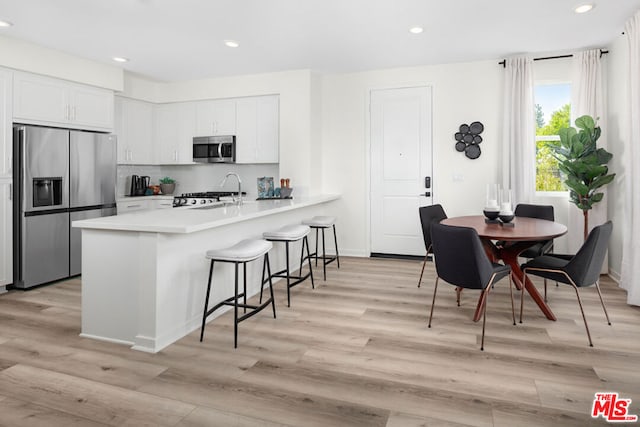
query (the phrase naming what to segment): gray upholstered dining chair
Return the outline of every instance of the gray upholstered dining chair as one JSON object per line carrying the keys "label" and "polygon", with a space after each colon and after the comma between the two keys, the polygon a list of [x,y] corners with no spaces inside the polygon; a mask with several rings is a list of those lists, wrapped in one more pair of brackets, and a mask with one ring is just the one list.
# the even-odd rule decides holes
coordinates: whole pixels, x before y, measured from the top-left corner
{"label": "gray upholstered dining chair", "polygon": [[438,223],[447,217],[443,207],[439,204],[428,206],[419,207],[419,214],[426,251],[418,284],[420,288],[424,272],[424,271],[429,254],[432,253],[431,228],[431,224],[434,222]]}
{"label": "gray upholstered dining chair", "polygon": [[440,278],[452,285],[462,288],[481,290],[484,294],[483,320],[481,350],[484,350],[484,342],[486,319],[486,309],[488,296],[493,283],[509,275],[509,280],[512,309],[513,324],[515,325],[515,315],[513,299],[511,272],[510,266],[491,262],[487,256],[481,241],[475,229],[464,227],[449,226],[437,223],[431,223],[431,238],[437,275],[428,325],[430,329],[433,313],[438,283]]}
{"label": "gray upholstered dining chair", "polygon": [[[571,285],[575,290],[588,337],[589,345],[593,345],[578,288],[595,285],[608,323],[611,324],[600,290],[598,280],[613,228],[612,222],[608,221],[604,224],[593,228],[583,245],[575,255],[563,255],[557,254],[540,256],[533,259],[522,266],[525,282],[528,275],[533,275]],[[524,294],[521,294],[520,321],[522,324]]]}

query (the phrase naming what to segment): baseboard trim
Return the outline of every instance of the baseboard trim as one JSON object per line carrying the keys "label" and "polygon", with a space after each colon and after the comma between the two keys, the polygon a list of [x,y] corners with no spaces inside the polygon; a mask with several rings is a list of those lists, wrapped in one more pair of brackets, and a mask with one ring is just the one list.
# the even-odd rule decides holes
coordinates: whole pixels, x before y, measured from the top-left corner
{"label": "baseboard trim", "polygon": [[[371,258],[383,258],[396,259],[413,260],[420,261],[424,260],[424,256],[407,255],[401,254],[396,254],[380,253],[372,252],[370,255]],[[428,258],[431,259],[431,257]]]}
{"label": "baseboard trim", "polygon": [[609,272],[607,275],[615,282],[619,285],[620,285],[621,275],[620,273],[616,271],[609,267]]}

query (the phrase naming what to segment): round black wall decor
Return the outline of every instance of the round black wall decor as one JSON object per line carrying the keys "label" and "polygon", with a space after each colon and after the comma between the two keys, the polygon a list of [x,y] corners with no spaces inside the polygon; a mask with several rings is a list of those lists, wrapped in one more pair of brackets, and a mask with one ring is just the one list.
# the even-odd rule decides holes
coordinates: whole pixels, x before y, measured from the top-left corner
{"label": "round black wall decor", "polygon": [[454,134],[454,139],[456,140],[455,149],[460,152],[464,151],[466,156],[471,159],[477,159],[481,154],[481,150],[479,144],[482,143],[483,139],[480,135],[484,130],[484,126],[480,121],[476,121],[469,124],[460,124],[459,131]]}

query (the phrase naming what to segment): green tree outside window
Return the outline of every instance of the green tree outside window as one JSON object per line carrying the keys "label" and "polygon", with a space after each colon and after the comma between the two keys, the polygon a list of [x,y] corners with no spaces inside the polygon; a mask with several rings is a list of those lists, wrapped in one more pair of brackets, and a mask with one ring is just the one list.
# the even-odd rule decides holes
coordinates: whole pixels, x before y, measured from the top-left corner
{"label": "green tree outside window", "polygon": [[[567,191],[566,187],[563,182],[559,167],[558,162],[553,155],[554,151],[549,144],[552,141],[540,140],[536,140],[536,191]],[[549,123],[545,125],[542,113],[542,109],[540,105],[536,104],[536,136],[558,136],[560,128],[567,128],[570,124],[570,104],[566,104],[552,113]]]}

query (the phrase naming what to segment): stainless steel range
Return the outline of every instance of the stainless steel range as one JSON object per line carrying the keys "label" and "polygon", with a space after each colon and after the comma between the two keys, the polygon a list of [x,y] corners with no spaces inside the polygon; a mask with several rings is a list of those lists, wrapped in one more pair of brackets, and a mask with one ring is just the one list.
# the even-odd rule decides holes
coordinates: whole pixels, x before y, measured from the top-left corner
{"label": "stainless steel range", "polygon": [[[185,193],[174,197],[173,203],[173,207],[184,207],[188,206],[212,204],[219,202],[222,197],[228,197],[237,196],[238,192],[219,192],[212,191],[208,192]],[[246,193],[242,192],[244,196]]]}

